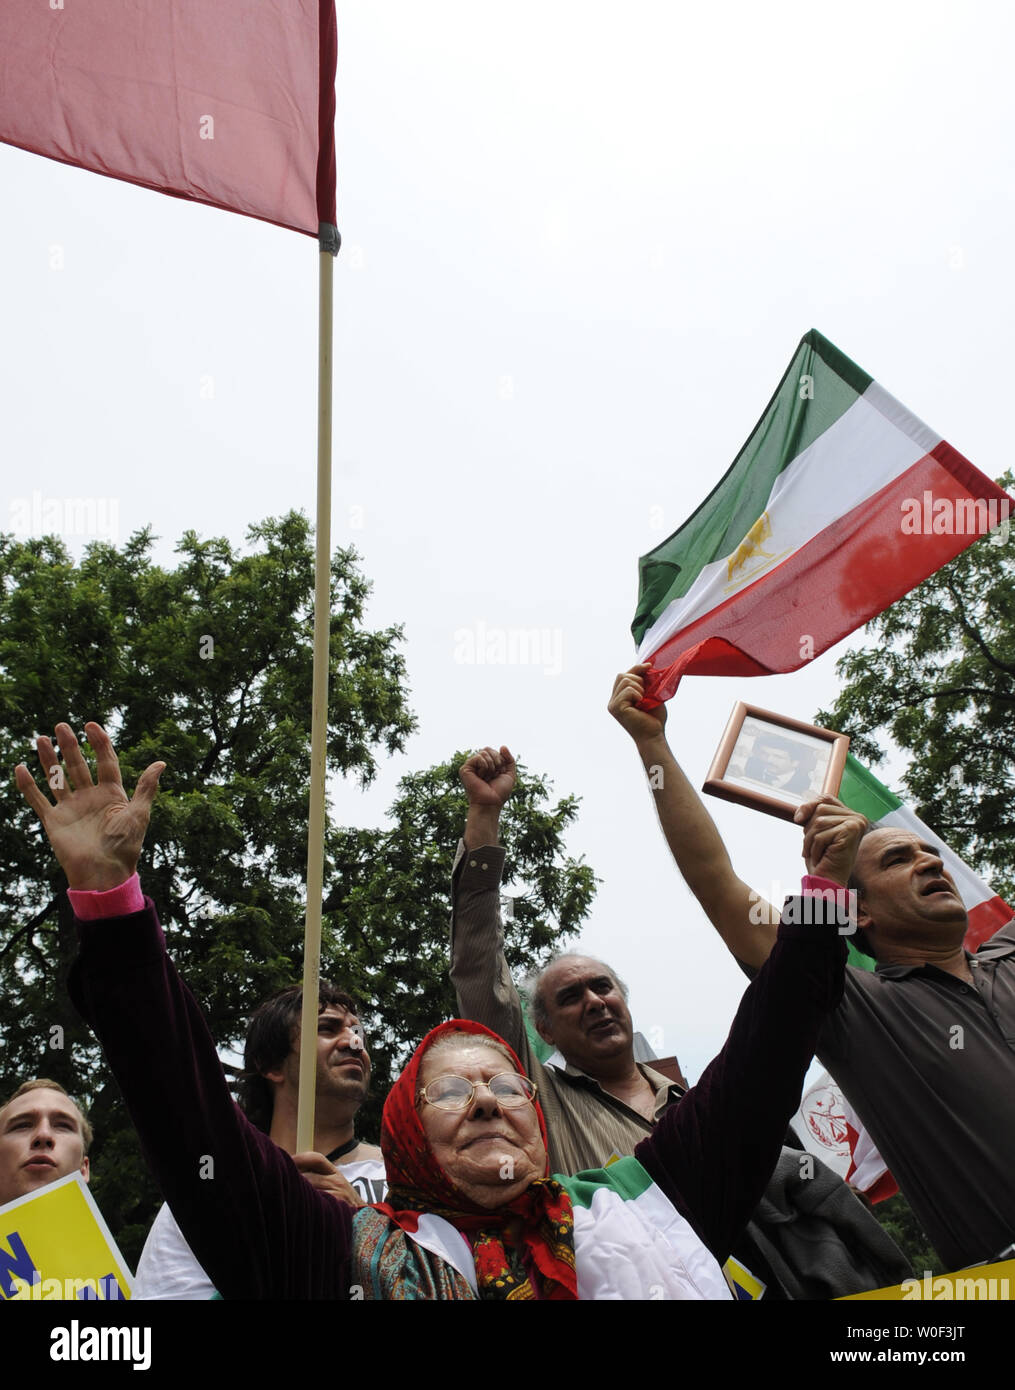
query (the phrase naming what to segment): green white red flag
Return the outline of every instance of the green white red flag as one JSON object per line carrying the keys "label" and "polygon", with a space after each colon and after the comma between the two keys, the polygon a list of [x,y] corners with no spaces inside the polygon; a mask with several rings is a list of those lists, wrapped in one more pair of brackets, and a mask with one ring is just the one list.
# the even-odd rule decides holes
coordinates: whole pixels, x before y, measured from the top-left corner
{"label": "green white red flag", "polygon": [[764,415],[725,476],[687,522],[640,561],[639,603],[632,628],[641,660],[653,663],[646,685],[646,706],[669,699],[683,675],[755,676],[796,670],[890,605],[1008,517],[1012,500],[1005,493],[814,329],[804,337]]}
{"label": "green white red flag", "polygon": [[337,45],[334,0],[66,0],[5,0],[0,9],[0,141],[101,174],[272,222],[317,237],[320,224],[335,224],[335,78]]}
{"label": "green white red flag", "polygon": [[967,950],[974,951],[1015,916],[1011,907],[997,894],[896,796],[849,753],[839,792],[840,800],[881,828],[897,827],[917,834],[921,840],[938,848],[945,867],[955,883],[968,914],[968,928],[964,943]]}

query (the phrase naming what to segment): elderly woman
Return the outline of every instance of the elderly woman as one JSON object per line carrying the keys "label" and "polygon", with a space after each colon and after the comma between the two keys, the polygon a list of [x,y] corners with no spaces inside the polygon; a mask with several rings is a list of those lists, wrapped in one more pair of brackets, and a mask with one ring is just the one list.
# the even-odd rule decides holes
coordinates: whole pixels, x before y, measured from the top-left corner
{"label": "elderly woman", "polygon": [[[418,1048],[385,1103],[381,1140],[389,1183],[388,1202],[356,1212],[305,1182],[287,1155],[248,1123],[230,1098],[212,1041],[199,1010],[169,961],[151,902],[141,897],[135,869],[161,765],[148,769],[128,803],[110,741],[97,725],[86,726],[97,757],[96,786],[68,725],[57,726],[66,775],[51,804],[21,766],[18,785],[41,818],[69,881],[83,946],[71,978],[71,994],[103,1043],[160,1186],[198,1260],[226,1298],[559,1299],[592,1298],[712,1299],[730,1297],[719,1264],[760,1196],[800,1090],[822,1018],[841,993],[844,949],[834,924],[785,922],[768,962],[746,992],[726,1045],[699,1082],[639,1146],[634,1157],[574,1178],[548,1176],[545,1126],[534,1088],[507,1044],[479,1025],[455,1020],[432,1031]],[[56,762],[51,743],[43,738],[38,749],[47,775]]]}
{"label": "elderly woman", "polygon": [[[456,1019],[429,1033],[389,1094],[384,1110],[381,1142],[389,1181],[388,1202],[354,1217],[355,1278],[366,1297],[482,1298],[487,1299],[661,1298],[694,1299],[731,1297],[718,1262],[639,1159],[625,1158],[603,1170],[574,1177],[547,1177],[546,1130],[533,1085],[506,1044],[481,1025]],[[667,1187],[675,1175],[665,1171],[667,1144],[655,1134],[638,1151],[645,1164],[654,1164]]]}

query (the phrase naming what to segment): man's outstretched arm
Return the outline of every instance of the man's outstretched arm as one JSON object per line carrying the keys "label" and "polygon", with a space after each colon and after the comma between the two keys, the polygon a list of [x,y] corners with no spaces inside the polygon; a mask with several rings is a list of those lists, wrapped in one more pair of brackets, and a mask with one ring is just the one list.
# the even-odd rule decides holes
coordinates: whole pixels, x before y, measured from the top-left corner
{"label": "man's outstretched arm", "polygon": [[666,705],[647,711],[637,707],[644,694],[644,677],[650,667],[641,664],[616,678],[608,709],[632,738],[648,775],[661,828],[680,873],[732,954],[746,965],[759,970],[775,944],[779,912],[737,876],[717,828],[701,800],[673,756],[665,735]]}
{"label": "man's outstretched arm", "polygon": [[472,755],[459,770],[468,798],[468,812],[463,838],[464,848],[456,859],[452,883],[451,976],[461,1017],[482,1023],[506,1039],[526,1065],[530,1060],[521,1003],[506,961],[500,906],[500,883],[505,851],[498,845],[500,814],[516,783],[516,764],[506,746],[498,750],[488,746]]}
{"label": "man's outstretched arm", "polygon": [[[649,778],[660,823],[678,869],[736,960],[756,971],[764,964],[775,943],[781,913],[737,876],[720,835],[702,800],[674,758],[665,736],[666,706],[647,711],[637,708],[644,692],[644,677],[649,668],[644,663],[617,677],[608,709],[633,739]],[[858,837],[868,822],[832,796],[824,795],[798,806],[793,820],[804,829],[803,854],[809,875],[846,887],[854,859]]]}

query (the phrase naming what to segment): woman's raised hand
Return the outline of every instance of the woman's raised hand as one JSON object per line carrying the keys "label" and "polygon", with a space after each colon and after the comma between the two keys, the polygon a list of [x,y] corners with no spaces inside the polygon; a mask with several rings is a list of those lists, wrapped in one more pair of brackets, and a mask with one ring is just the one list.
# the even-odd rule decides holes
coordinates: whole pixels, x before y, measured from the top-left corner
{"label": "woman's raised hand", "polygon": [[72,728],[66,723],[56,725],[56,738],[63,761],[59,761],[52,741],[44,736],[37,740],[38,756],[54,799],[50,801],[41,791],[24,763],[15,768],[16,785],[39,817],[71,889],[105,891],[117,887],[132,876],[136,869],[160,775],[166,765],[159,761],[149,766],[140,777],[132,798],[128,800],[122,784],[118,760],[110,738],[96,722],[87,723],[84,730],[96,756],[97,779],[95,783]]}

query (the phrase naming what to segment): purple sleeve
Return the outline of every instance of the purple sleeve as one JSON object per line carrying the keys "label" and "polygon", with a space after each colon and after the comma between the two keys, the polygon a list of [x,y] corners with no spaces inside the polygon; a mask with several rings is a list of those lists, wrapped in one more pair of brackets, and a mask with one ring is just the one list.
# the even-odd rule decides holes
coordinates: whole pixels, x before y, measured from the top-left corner
{"label": "purple sleeve", "polygon": [[[636,1146],[635,1155],[681,1213],[690,1220],[709,1249],[722,1263],[757,1205],[779,1157],[788,1122],[799,1106],[803,1083],[824,1017],[841,999],[846,948],[835,921],[789,922],[785,908],[777,939],[768,960],[744,994],[725,1045],[691,1090],[664,1114],[652,1135]],[[820,909],[793,913],[794,918],[821,917]]]}
{"label": "purple sleeve", "polygon": [[68,980],[72,1000],[96,1033],[119,1084],[148,1163],[188,1243],[220,1293],[225,1299],[349,1298],[352,1213],[348,1206],[322,1193],[301,1177],[289,1157],[248,1121],[230,1097],[216,1049],[199,1008],[166,955],[162,933],[150,900],[141,912],[100,921],[78,922],[82,948]]}

